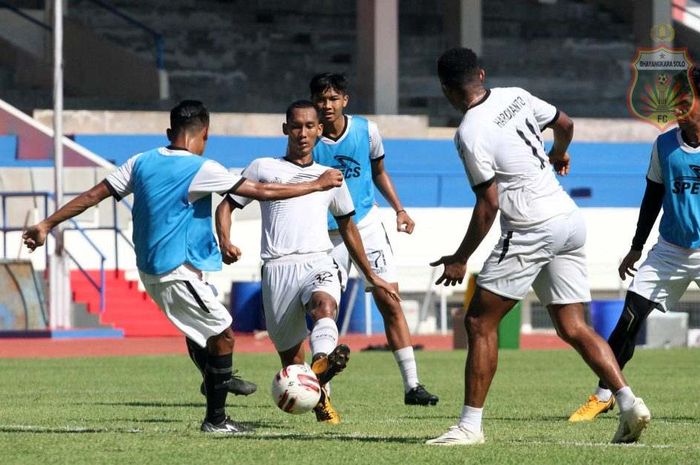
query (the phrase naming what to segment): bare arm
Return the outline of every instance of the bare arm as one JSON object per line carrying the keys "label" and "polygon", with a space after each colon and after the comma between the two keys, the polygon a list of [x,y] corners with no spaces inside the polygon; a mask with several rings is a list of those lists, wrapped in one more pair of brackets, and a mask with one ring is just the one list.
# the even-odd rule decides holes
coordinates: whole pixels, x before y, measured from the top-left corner
{"label": "bare arm", "polygon": [[468,229],[457,251],[452,255],[444,256],[429,265],[434,266],[444,265],[444,271],[435,284],[444,282],[444,286],[455,285],[462,282],[466,272],[466,267],[468,260],[483,240],[492,226],[499,208],[496,184],[492,181],[487,185],[482,185],[474,190],[477,198]]}
{"label": "bare arm", "polygon": [[63,222],[80,214],[89,208],[96,205],[103,200],[112,195],[105,180],[74,198],[51,215],[39,223],[26,229],[23,233],[22,237],[25,245],[32,251],[44,244],[48,234],[54,227]]}
{"label": "bare arm", "polygon": [[339,227],[339,231],[348,250],[350,255],[353,260],[372,286],[383,289],[394,301],[400,301],[399,295],[394,291],[392,286],[373,272],[367,258],[359,231],[351,217],[337,219]]}
{"label": "bare arm", "polygon": [[384,167],[384,158],[371,161],[373,181],[375,185],[386,200],[389,203],[396,213],[397,231],[410,234],[414,231],[415,224],[403,207],[396,191],[390,176]]}
{"label": "bare arm", "polygon": [[221,203],[217,206],[215,214],[215,226],[220,249],[222,254],[222,259],[225,264],[231,264],[237,261],[241,255],[241,250],[230,242],[230,231],[232,222],[231,217],[235,205],[229,196],[225,196]]}
{"label": "bare arm", "polygon": [[567,151],[573,137],[574,129],[574,124],[570,117],[565,113],[560,111],[558,117],[551,125],[554,135],[554,143],[548,155],[550,162],[554,167],[555,171],[559,174],[563,176],[567,175],[570,170],[570,157]]}
{"label": "bare arm", "polygon": [[314,192],[327,190],[341,185],[344,177],[340,171],[333,169],[326,171],[314,181],[287,184],[275,183],[261,183],[247,179],[236,187],[231,193],[242,196],[265,201],[280,200],[305,195]]}

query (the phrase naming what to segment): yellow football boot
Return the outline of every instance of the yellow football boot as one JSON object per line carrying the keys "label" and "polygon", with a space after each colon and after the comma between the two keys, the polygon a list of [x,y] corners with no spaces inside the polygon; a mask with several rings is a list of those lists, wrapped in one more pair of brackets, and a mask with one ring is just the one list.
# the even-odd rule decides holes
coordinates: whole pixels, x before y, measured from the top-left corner
{"label": "yellow football boot", "polygon": [[349,360],[350,348],[344,344],[338,344],[330,354],[319,353],[315,355],[311,365],[312,371],[317,375],[319,382],[322,386],[326,384],[337,374],[344,370]]}
{"label": "yellow football boot", "polygon": [[585,403],[570,416],[568,422],[593,421],[598,415],[612,410],[615,404],[615,397],[612,395],[608,401],[600,401],[595,395],[591,395],[586,403]]}
{"label": "yellow football boot", "polygon": [[330,424],[339,424],[341,420],[339,415],[332,405],[328,394],[325,387],[321,387],[321,397],[318,404],[313,410],[316,416],[318,422],[322,422]]}

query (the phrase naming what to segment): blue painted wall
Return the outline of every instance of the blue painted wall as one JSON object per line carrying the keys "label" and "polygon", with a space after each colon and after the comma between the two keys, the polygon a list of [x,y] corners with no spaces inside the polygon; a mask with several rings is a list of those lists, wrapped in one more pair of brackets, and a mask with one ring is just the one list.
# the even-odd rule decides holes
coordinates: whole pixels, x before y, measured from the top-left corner
{"label": "blue painted wall", "polygon": [[[422,140],[388,139],[384,141],[387,156],[385,162],[404,204],[409,207],[469,207],[474,205],[474,196],[469,186],[451,140]],[[638,207],[644,192],[650,145],[646,143],[573,143],[570,149],[573,162],[570,176],[558,178],[566,190],[571,193],[581,207]],[[280,156],[285,152],[286,137],[275,137],[210,136],[205,156],[219,162],[228,167],[244,167],[255,158],[263,156]],[[75,141],[116,164],[120,164],[136,153],[167,144],[165,135],[76,135]],[[0,136],[0,162],[5,166],[11,166],[7,153],[12,150],[14,139],[7,140],[10,136]],[[379,205],[386,206],[384,200],[378,195]]]}

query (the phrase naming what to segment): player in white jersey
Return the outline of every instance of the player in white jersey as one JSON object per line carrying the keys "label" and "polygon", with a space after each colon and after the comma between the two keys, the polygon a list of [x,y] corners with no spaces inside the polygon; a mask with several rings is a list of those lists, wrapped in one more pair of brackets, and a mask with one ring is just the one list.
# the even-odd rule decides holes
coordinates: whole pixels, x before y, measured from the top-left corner
{"label": "player in white jersey", "polygon": [[[338,223],[340,233],[351,255],[371,284],[387,294],[389,298],[398,300],[398,296],[391,286],[373,271],[366,257],[358,230],[352,219],[355,209],[345,182],[339,188],[282,201],[260,202],[262,220],[261,257],[264,263],[262,270],[263,300],[267,331],[277,350],[283,366],[305,363],[303,343],[307,335],[306,314],[314,321],[309,338],[312,354],[312,368],[323,387],[337,373],[344,368],[349,356],[349,347],[338,343],[337,312],[341,289],[341,277],[338,266],[330,255],[333,245],[328,235],[326,215],[329,210]],[[292,184],[315,178],[328,168],[313,161],[311,152],[322,130],[317,111],[311,102],[302,100],[292,103],[288,108],[283,129],[288,138],[287,154],[282,158],[262,158],[254,160],[242,173],[245,178],[264,183],[277,182]],[[235,195],[217,208],[217,229],[220,244],[225,247],[230,245],[231,212],[233,208],[243,208],[251,199]],[[338,423],[341,419],[331,404],[326,389],[322,387],[322,398],[315,410],[318,421]]]}
{"label": "player in white jersey", "polygon": [[[700,105],[696,102],[683,102],[677,109],[679,126],[659,136],[653,145],[647,177],[647,187],[640,207],[638,223],[631,247],[618,269],[620,278],[624,280],[628,276],[634,276],[627,293],[620,319],[607,340],[621,368],[632,358],[638,333],[650,312],[656,308],[662,311],[671,310],[681,297],[691,282],[700,283],[700,174],[698,167],[700,160]],[[596,390],[583,405],[569,417],[572,422],[594,420],[599,414],[612,410],[615,404],[615,398],[605,382],[600,379]],[[633,266],[641,257],[644,245],[663,206],[663,213],[659,229],[659,239],[637,271]],[[691,84],[700,91],[700,69],[693,69]]]}
{"label": "player in white jersey", "polygon": [[[502,235],[478,277],[476,290],[465,318],[469,346],[465,372],[464,404],[459,422],[443,435],[427,442],[436,445],[466,445],[483,443],[482,416],[485,399],[498,364],[497,329],[501,320],[519,300],[524,298],[532,285],[541,302],[546,306],[560,336],[577,350],[592,369],[614,389],[622,410],[619,427],[612,442],[635,442],[650,419],[650,413],[641,399],[635,397],[622,375],[609,346],[585,323],[583,302],[590,300],[584,255],[585,225],[576,206],[557,181],[549,164],[562,176],[568,173],[570,160],[567,149],[573,135],[573,124],[567,115],[520,88],[484,88],[485,73],[472,50],[457,47],[446,52],[438,60],[437,70],[444,94],[452,106],[465,114],[454,140],[477,200],[468,229],[457,251],[434,262],[432,266],[444,265],[444,271],[435,284],[454,285],[463,282],[468,260],[487,234],[500,210]],[[554,144],[548,155],[544,151],[541,130],[549,126],[554,130]]]}
{"label": "player in white jersey", "polygon": [[210,286],[204,281],[203,272],[221,269],[222,257],[217,248],[211,225],[211,193],[235,193],[261,199],[276,199],[287,198],[339,186],[342,180],[341,173],[329,171],[320,179],[294,185],[262,184],[231,174],[220,164],[202,157],[208,139],[209,113],[200,101],[185,100],[172,109],[167,133],[170,145],[136,155],[94,187],[76,197],[40,223],[27,229],[23,234],[24,243],[31,251],[44,244],[47,234],[58,224],[83,212],[111,195],[118,199],[134,193],[134,244],[139,273],[149,295],[170,320],[187,338],[190,354],[204,377],[207,412],[201,427],[203,432],[236,434],[250,430],[226,416],[225,405],[232,374],[233,335],[230,314],[218,300]]}
{"label": "player in white jersey", "polygon": [[[309,85],[312,100],[320,112],[323,125],[323,136],[313,149],[314,160],[322,164],[340,169],[344,175],[356,209],[356,221],[367,253],[367,257],[375,273],[393,285],[395,291],[400,292],[394,255],[375,202],[375,186],[396,213],[396,231],[411,234],[414,228],[414,222],[403,207],[389,175],[384,166],[385,155],[382,140],[376,123],[359,116],[346,115],[344,110],[348,103],[347,81],[342,74],[322,73],[313,77]],[[366,285],[367,290],[371,291],[383,319],[388,343],[400,370],[404,386],[404,403],[408,405],[436,405],[440,398],[430,392],[420,383],[410,333],[401,305],[380,290],[374,290],[371,285]],[[328,226],[334,246],[332,254],[344,274],[349,273],[352,262],[334,219],[329,215]]]}

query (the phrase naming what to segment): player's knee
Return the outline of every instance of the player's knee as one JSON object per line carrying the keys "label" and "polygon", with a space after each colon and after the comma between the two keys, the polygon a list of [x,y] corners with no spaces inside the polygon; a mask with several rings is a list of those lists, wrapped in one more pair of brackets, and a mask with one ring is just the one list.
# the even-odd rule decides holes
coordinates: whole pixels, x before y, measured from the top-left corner
{"label": "player's knee", "polygon": [[634,324],[639,325],[644,321],[652,310],[657,307],[656,303],[645,298],[634,292],[628,291],[625,299],[623,312],[620,319]]}
{"label": "player's knee", "polygon": [[481,316],[477,315],[470,315],[468,312],[465,316],[464,323],[468,336],[472,338],[486,335],[489,331],[489,326]]}
{"label": "player's knee", "polygon": [[393,320],[403,316],[403,311],[400,303],[392,300],[385,300],[383,301],[377,301],[377,306],[381,314],[384,319],[389,319]]}
{"label": "player's knee", "polygon": [[222,333],[210,337],[207,341],[207,348],[210,354],[217,355],[224,355],[233,352],[234,340],[233,332],[230,328],[226,328]]}
{"label": "player's knee", "polygon": [[573,322],[567,322],[566,324],[562,324],[556,325],[557,334],[561,339],[570,344],[576,343],[586,336],[587,332],[592,331],[585,323]]}
{"label": "player's knee", "polygon": [[310,312],[314,320],[318,320],[322,318],[330,318],[335,319],[337,310],[337,305],[333,299],[329,298],[324,298],[318,299],[312,302],[312,308]]}

